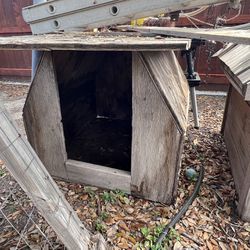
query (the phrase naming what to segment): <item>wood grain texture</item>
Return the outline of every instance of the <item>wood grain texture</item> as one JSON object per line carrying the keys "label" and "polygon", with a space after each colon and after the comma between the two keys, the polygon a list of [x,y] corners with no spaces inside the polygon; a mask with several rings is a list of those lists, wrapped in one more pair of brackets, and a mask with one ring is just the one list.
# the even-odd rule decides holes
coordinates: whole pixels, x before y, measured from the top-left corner
{"label": "wood grain texture", "polygon": [[63,131],[58,91],[51,54],[50,52],[46,52],[43,56],[31,86],[24,108],[24,122],[28,138],[31,144],[52,176],[68,179],[65,167],[65,163],[67,158],[66,153]]}
{"label": "wood grain texture", "polygon": [[0,49],[15,49],[19,50],[26,49],[42,50],[46,51],[51,50],[82,50],[89,51],[93,50],[104,51],[114,50],[127,51],[139,51],[177,50],[184,50],[190,48],[190,39],[185,39],[168,38],[158,39],[147,37],[132,36],[118,35],[117,36],[115,32],[110,35],[98,35],[95,33],[71,32],[73,33],[69,33],[57,34],[20,36],[4,37],[0,37]]}
{"label": "wood grain texture", "polygon": [[217,53],[220,60],[221,60],[224,71],[226,75],[230,82],[234,87],[243,97],[245,101],[250,101],[250,66],[249,68],[250,60],[250,45],[231,45],[226,49],[222,50],[222,51]]}
{"label": "wood grain texture", "polygon": [[130,30],[134,30],[136,31],[149,33],[161,35],[179,37],[184,37],[193,39],[212,40],[223,42],[241,44],[250,45],[250,33],[245,30],[240,30],[226,29],[210,29],[198,28],[200,29],[193,28],[171,27],[140,27],[124,26],[120,27],[122,28],[126,28]]}
{"label": "wood grain texture", "polygon": [[22,12],[22,8],[28,6],[32,4],[32,0],[10,0],[12,1],[6,0],[1,0],[0,3],[0,24],[1,22],[0,30],[0,34],[4,34],[4,35],[8,34],[29,33],[31,32],[29,25],[24,21],[21,12]]}
{"label": "wood grain texture", "polygon": [[158,91],[160,96],[163,100],[174,117],[178,127],[182,133],[186,131],[187,126],[189,97],[189,87],[186,79],[173,51],[167,52],[157,52],[159,53],[144,52],[139,54],[143,63],[151,78],[153,83]]}
{"label": "wood grain texture", "polygon": [[249,200],[250,188],[250,127],[250,107],[249,103],[245,102],[240,94],[233,88],[232,89],[229,96],[227,110],[224,119],[224,136],[228,151],[230,162],[235,183],[237,192],[239,195],[240,200],[239,205],[239,211],[241,215],[245,219],[250,219],[250,204]]}
{"label": "wood grain texture", "polygon": [[[143,64],[141,57],[136,52],[133,55],[133,128],[132,151],[132,166],[131,177],[132,175],[131,189],[133,194],[152,200],[170,204],[172,202],[176,189],[176,185],[177,175],[180,163],[180,159],[182,147],[183,137],[171,112],[162,98],[147,70]],[[163,77],[168,78],[166,71],[162,71]]]}
{"label": "wood grain texture", "polygon": [[31,51],[22,51],[0,50],[0,76],[30,76],[31,72]]}
{"label": "wood grain texture", "polygon": [[244,182],[243,183],[243,187],[241,192],[242,192],[239,197],[240,198],[239,201],[238,210],[240,215],[243,220],[250,221],[250,180],[250,162],[249,162],[245,176]]}
{"label": "wood grain texture", "polygon": [[66,247],[73,250],[77,249],[88,250],[91,242],[90,235],[81,222],[69,204],[66,200],[56,184],[26,139],[21,136],[13,122],[1,103],[0,106],[0,147],[1,159],[4,161],[7,168],[25,192],[31,199],[42,215],[57,234]]}
{"label": "wood grain texture", "polygon": [[130,189],[131,177],[130,173],[125,171],[120,170],[101,166],[87,163],[73,160],[68,160],[66,163],[67,172],[70,180],[78,183],[82,183],[99,187],[110,189],[119,189],[124,191],[130,193]]}

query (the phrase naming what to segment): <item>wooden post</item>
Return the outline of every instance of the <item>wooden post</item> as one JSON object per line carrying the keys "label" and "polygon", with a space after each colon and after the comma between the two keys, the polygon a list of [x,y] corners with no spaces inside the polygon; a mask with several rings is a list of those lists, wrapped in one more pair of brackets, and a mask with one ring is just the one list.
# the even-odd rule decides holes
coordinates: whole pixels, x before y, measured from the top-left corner
{"label": "wooden post", "polygon": [[[69,204],[48,172],[26,139],[21,136],[6,110],[0,102],[0,152],[1,158],[5,163],[7,168],[15,179],[37,207],[42,215],[56,232],[58,236],[68,249],[76,250],[77,249],[91,249],[91,235],[85,228],[76,214]],[[95,239],[95,249],[105,249],[104,241],[102,237],[98,237],[98,240]]]}

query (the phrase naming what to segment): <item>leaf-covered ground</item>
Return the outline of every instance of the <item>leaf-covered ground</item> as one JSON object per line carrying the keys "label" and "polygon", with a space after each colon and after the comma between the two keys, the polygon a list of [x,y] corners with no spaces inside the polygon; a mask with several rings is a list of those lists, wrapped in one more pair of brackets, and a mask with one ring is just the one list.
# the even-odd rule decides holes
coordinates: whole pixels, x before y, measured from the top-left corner
{"label": "leaf-covered ground", "polygon": [[186,199],[194,189],[194,183],[187,180],[184,175],[185,169],[191,167],[195,168],[198,172],[201,165],[205,167],[205,176],[199,197],[194,202],[181,221],[171,231],[165,242],[165,247],[177,249],[187,248],[200,249],[250,249],[250,224],[242,222],[238,217],[236,209],[237,199],[234,184],[229,165],[227,151],[220,132],[225,102],[226,97],[210,97],[200,96],[198,99],[200,111],[200,118],[201,126],[199,130],[193,129],[192,118],[192,114],[190,114],[190,123],[185,145],[178,187],[178,194],[175,205],[170,206],[148,201],[129,196],[119,191],[104,191],[96,188],[86,187],[80,185],[59,183],[71,204],[74,206],[81,219],[85,222],[89,229],[99,231],[103,233],[114,249],[146,249],[155,242],[163,228],[178,211]]}
{"label": "leaf-covered ground", "polygon": [[[190,124],[186,139],[178,187],[178,193],[175,204],[170,206],[132,197],[118,190],[112,191],[59,181],[57,182],[68,200],[72,205],[87,228],[93,232],[100,231],[114,249],[154,249],[154,243],[165,226],[181,207],[187,197],[192,193],[195,183],[187,180],[184,174],[187,167],[194,167],[198,172],[201,165],[205,167],[205,178],[199,195],[180,222],[171,230],[161,249],[250,249],[250,223],[245,223],[237,217],[237,198],[228,160],[227,152],[220,132],[225,102],[225,97],[212,97],[198,96],[201,126],[199,130],[193,129],[192,116],[190,112]],[[11,99],[27,93],[27,87],[9,87],[0,85],[0,91],[4,91]],[[16,235],[11,233],[12,227],[4,228],[2,223],[0,234],[0,242],[13,242],[13,247],[17,240],[13,240]],[[5,208],[9,216],[22,223],[22,213],[18,211],[20,204],[11,203]],[[47,234],[54,234],[39,217],[38,223],[46,230]],[[3,165],[1,163],[0,176],[9,178]],[[24,206],[30,209],[29,202],[22,199]],[[1,188],[0,198],[5,197]],[[38,246],[40,237],[36,237],[36,243]],[[57,241],[56,236],[52,235],[51,239]],[[57,243],[57,250],[61,246]],[[13,211],[7,207],[12,206]]]}

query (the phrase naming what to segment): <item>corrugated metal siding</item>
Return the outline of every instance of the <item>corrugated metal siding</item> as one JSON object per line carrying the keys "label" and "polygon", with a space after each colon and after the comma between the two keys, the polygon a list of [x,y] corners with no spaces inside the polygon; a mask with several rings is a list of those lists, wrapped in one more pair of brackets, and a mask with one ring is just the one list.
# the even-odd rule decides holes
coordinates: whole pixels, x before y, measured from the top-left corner
{"label": "corrugated metal siding", "polygon": [[[0,36],[26,34],[30,33],[30,29],[28,25],[24,21],[21,13],[22,7],[27,6],[32,4],[32,0],[0,0]],[[5,50],[7,51],[0,51],[0,77],[11,76],[22,76],[29,77],[31,74],[31,51],[11,51]]]}

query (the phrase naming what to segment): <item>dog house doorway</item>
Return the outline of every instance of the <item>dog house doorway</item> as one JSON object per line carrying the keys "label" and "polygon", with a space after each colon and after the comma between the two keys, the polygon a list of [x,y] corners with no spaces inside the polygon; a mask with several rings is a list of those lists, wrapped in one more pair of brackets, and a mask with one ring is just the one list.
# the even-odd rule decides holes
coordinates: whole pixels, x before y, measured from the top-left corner
{"label": "dog house doorway", "polygon": [[106,51],[98,52],[82,52],[78,51],[70,52],[58,51],[53,53],[53,56],[59,91],[63,127],[67,154],[69,159],[128,171],[131,172],[131,155],[132,133],[132,52],[110,52]]}

